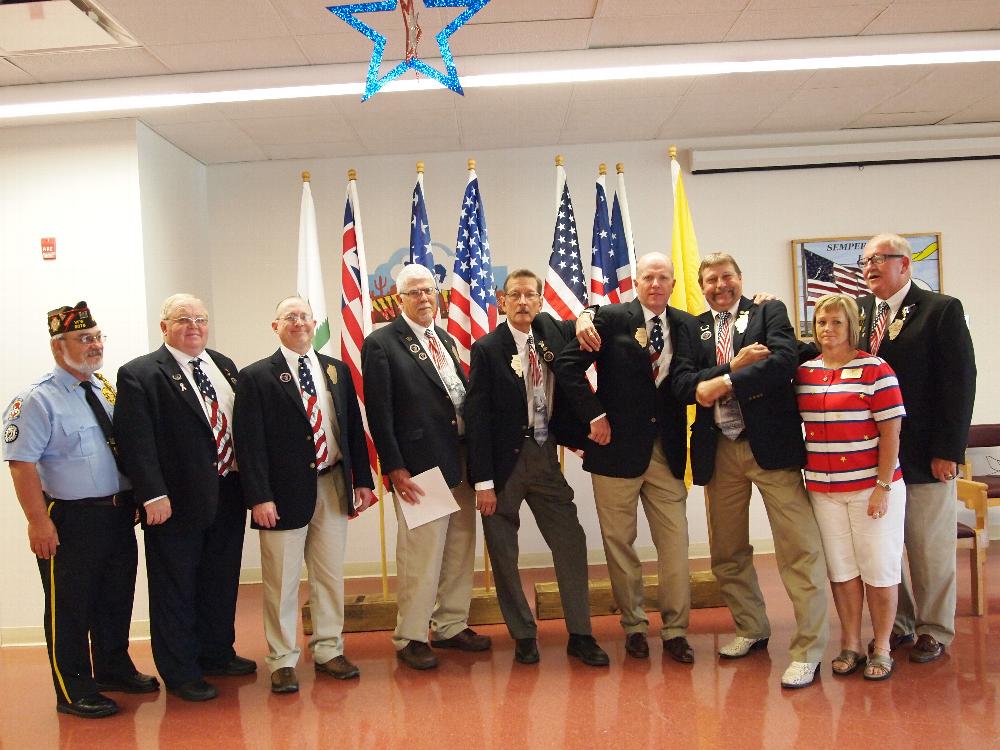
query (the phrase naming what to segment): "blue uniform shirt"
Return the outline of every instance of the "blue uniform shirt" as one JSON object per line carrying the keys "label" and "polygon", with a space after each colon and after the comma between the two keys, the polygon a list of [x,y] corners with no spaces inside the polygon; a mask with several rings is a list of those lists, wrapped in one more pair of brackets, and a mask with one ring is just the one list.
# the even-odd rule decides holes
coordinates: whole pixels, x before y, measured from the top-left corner
{"label": "blue uniform shirt", "polygon": [[[36,464],[44,491],[51,497],[66,500],[108,496],[131,487],[127,478],[119,472],[112,453],[77,378],[59,366],[30,386],[9,404],[3,415],[3,459],[7,461],[22,461]],[[91,375],[95,391],[110,417],[114,409],[102,393],[103,384]]]}

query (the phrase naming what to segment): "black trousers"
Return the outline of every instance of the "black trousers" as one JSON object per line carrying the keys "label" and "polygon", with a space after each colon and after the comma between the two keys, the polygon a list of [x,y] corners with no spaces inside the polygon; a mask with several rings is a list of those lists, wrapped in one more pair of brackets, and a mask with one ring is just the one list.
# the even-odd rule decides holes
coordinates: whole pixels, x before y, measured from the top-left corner
{"label": "black trousers", "polygon": [[238,474],[234,472],[220,479],[218,509],[213,523],[205,529],[145,530],[145,544],[149,598],[152,653],[157,669],[168,687],[176,687],[201,678],[203,669],[225,666],[235,655],[235,615],[246,515]]}
{"label": "black trousers", "polygon": [[70,501],[52,501],[48,513],[56,527],[60,542],[55,555],[47,560],[37,560],[45,597],[44,629],[55,690],[58,702],[69,703],[97,692],[95,680],[133,674],[137,670],[128,653],[128,639],[133,603],[137,563],[137,548],[133,522],[135,509],[129,505],[122,507],[75,504]]}

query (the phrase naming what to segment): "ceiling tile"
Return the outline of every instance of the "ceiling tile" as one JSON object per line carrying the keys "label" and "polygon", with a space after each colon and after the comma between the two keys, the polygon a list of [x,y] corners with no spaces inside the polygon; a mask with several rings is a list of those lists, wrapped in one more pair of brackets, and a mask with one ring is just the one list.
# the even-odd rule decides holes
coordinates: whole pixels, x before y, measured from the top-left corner
{"label": "ceiling tile", "polygon": [[145,45],[158,45],[273,37],[287,33],[287,27],[269,0],[164,0],[100,0],[100,5],[129,32]]}
{"label": "ceiling tile", "polygon": [[589,19],[593,17],[598,0],[546,0],[542,2],[535,0],[504,0],[492,2],[470,19],[469,25],[557,19]]}
{"label": "ceiling tile", "polygon": [[426,111],[413,110],[407,111],[402,110],[394,116],[386,117],[371,111],[355,115],[347,115],[347,121],[367,144],[369,139],[402,140],[412,136],[416,141],[422,138],[435,137],[457,139],[459,135],[457,116],[454,111],[442,111],[438,110]]}
{"label": "ceiling tile", "polygon": [[5,59],[0,58],[0,86],[5,86],[35,83],[36,81],[26,72],[15,64]]}
{"label": "ceiling tile", "polygon": [[744,74],[729,74],[704,76],[693,79],[690,88],[691,93],[723,95],[742,92],[763,91],[791,91],[799,88],[807,82],[812,74],[810,71],[779,71]]}
{"label": "ceiling tile", "polygon": [[78,51],[19,56],[11,59],[36,80],[41,83],[156,75],[170,72],[145,50],[140,48]]}
{"label": "ceiling tile", "polygon": [[219,122],[210,124],[200,123],[188,123],[159,125],[152,128],[170,142],[196,159],[206,164],[242,161],[256,161],[266,159],[266,155],[262,149],[252,141],[248,135],[232,124]]}
{"label": "ceiling tile", "polygon": [[357,138],[349,141],[340,142],[300,143],[280,145],[265,145],[261,147],[269,159],[299,159],[322,158],[333,158],[357,155],[365,152],[365,148]]}
{"label": "ceiling tile", "polygon": [[638,131],[655,133],[677,108],[678,98],[655,98],[645,97],[640,99],[624,100],[616,107],[617,112],[605,107],[594,106],[594,102],[574,99],[569,108],[566,120],[566,129],[577,129],[590,128],[596,132],[604,130],[618,130],[623,123],[634,123]]}
{"label": "ceiling tile", "polygon": [[744,12],[726,36],[725,41],[767,40],[772,39],[847,36],[857,35],[873,20],[884,7],[883,3],[878,5],[870,4],[833,7],[780,9]]}
{"label": "ceiling tile", "polygon": [[754,127],[761,118],[747,113],[735,113],[731,115],[713,118],[708,118],[688,112],[681,112],[670,118],[662,127],[658,135],[659,140],[675,141],[682,138],[739,135],[744,135],[753,131]]}
{"label": "ceiling tile", "polygon": [[1000,94],[982,99],[974,104],[959,111],[946,118],[942,124],[1000,121]]}
{"label": "ceiling tile", "polygon": [[470,25],[452,37],[449,44],[455,56],[460,56],[530,52],[537,51],[587,49],[592,20],[582,19]]}
{"label": "ceiling tile", "polygon": [[689,0],[604,0],[596,17],[603,18],[631,18],[647,16],[675,15],[679,16],[697,13],[728,12],[739,12],[746,8],[750,0],[701,0],[695,4]]}
{"label": "ceiling tile", "polygon": [[983,30],[992,30],[1000,28],[1000,4],[994,0],[939,0],[935,2],[895,2],[882,13],[864,30],[863,34],[889,34]]}
{"label": "ceiling tile", "polygon": [[381,92],[363,103],[359,97],[347,96],[333,97],[329,100],[335,104],[337,111],[349,118],[376,118],[391,121],[401,130],[405,130],[407,123],[407,116],[411,113],[435,113],[439,116],[449,115],[453,116],[456,108],[464,99],[448,89],[436,88],[431,90],[412,92]]}
{"label": "ceiling tile", "polygon": [[369,154],[412,154],[418,158],[428,153],[454,151],[456,147],[457,138],[453,136],[442,136],[431,133],[418,133],[410,137],[403,138],[383,137],[371,133],[361,132],[360,137]]}
{"label": "ceiling tile", "polygon": [[876,111],[884,113],[893,112],[916,112],[936,110],[948,110],[955,111],[970,106],[978,100],[994,94],[1000,94],[1000,63],[938,65],[934,71],[902,92],[881,104]]}
{"label": "ceiling tile", "polygon": [[937,124],[950,113],[945,111],[930,112],[886,113],[869,113],[862,116],[850,123],[850,128],[870,128],[920,126]]}
{"label": "ceiling tile", "polygon": [[461,145],[463,149],[489,150],[507,148],[523,148],[537,146],[554,145],[559,142],[559,130],[519,130],[518,131],[496,132],[487,133],[478,131],[468,132],[463,131]]}
{"label": "ceiling tile", "polygon": [[152,127],[162,125],[182,123],[202,123],[223,121],[227,119],[220,105],[190,105],[188,106],[155,108],[132,112],[123,112],[120,116],[134,116]]}
{"label": "ceiling tile", "polygon": [[804,89],[795,92],[770,115],[758,124],[757,130],[785,132],[832,130],[843,127],[874,108],[893,93],[892,89],[880,87],[866,88]]}
{"label": "ceiling tile", "polygon": [[171,72],[179,73],[202,71],[232,70],[305,65],[310,63],[292,37],[279,37],[267,39],[239,40],[156,46],[148,48]]}
{"label": "ceiling tile", "polygon": [[259,145],[281,145],[310,143],[350,141],[355,139],[354,131],[340,114],[334,114],[320,117],[291,117],[257,118],[232,121],[235,125],[248,135]]}
{"label": "ceiling tile", "polygon": [[846,0],[750,0],[747,9],[754,11],[760,10],[817,8],[840,7],[867,4],[880,6],[884,8],[892,4],[893,0]]}
{"label": "ceiling tile", "polygon": [[715,42],[722,41],[740,15],[734,12],[660,16],[650,17],[597,18],[592,23],[591,48]]}
{"label": "ceiling tile", "polygon": [[221,103],[214,106],[227,118],[235,120],[262,118],[333,115],[340,112],[335,102],[336,97],[309,97],[305,98],[266,101]]}
{"label": "ceiling tile", "polygon": [[705,120],[720,118],[724,120],[732,117],[749,118],[755,121],[767,116],[791,97],[794,92],[786,91],[749,91],[745,92],[732,92],[725,97],[725,106],[720,106],[719,95],[690,92],[683,97],[674,115],[693,115]]}
{"label": "ceiling tile", "polygon": [[867,87],[880,86],[895,86],[902,87],[912,85],[932,73],[937,66],[919,65],[921,66],[894,66],[874,68],[835,69],[815,71],[809,79],[803,84],[803,88],[837,88],[853,86]]}
{"label": "ceiling tile", "polygon": [[622,99],[635,99],[641,97],[679,97],[689,90],[695,79],[685,77],[681,78],[642,79],[623,81],[597,81],[572,84],[574,100],[597,100],[612,104]]}
{"label": "ceiling tile", "polygon": [[[374,44],[360,33],[339,31],[335,33],[297,36],[296,40],[311,64],[330,64],[350,62],[368,62],[371,58]],[[388,42],[384,55],[384,60],[399,60],[404,53],[403,42],[397,38]]]}

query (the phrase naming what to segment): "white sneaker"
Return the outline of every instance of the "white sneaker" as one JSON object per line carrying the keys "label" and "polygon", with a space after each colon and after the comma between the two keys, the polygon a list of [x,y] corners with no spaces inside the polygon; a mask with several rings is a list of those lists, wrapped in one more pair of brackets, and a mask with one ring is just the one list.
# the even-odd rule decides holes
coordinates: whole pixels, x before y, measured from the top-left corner
{"label": "white sneaker", "polygon": [[819,671],[820,662],[803,662],[793,661],[784,672],[781,679],[781,687],[792,689],[805,687],[813,683]]}
{"label": "white sneaker", "polygon": [[769,639],[767,637],[761,638],[749,638],[741,636],[737,636],[730,642],[718,650],[719,655],[724,658],[731,659],[741,658],[747,656],[750,651],[766,648]]}

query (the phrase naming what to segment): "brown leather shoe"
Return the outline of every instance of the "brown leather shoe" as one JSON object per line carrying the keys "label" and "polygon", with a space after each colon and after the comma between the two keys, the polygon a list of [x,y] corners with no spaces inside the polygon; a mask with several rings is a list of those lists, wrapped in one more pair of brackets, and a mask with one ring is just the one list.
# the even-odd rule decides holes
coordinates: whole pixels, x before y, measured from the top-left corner
{"label": "brown leather shoe", "polygon": [[280,694],[298,692],[299,688],[299,683],[294,667],[284,667],[276,670],[271,674],[271,692]]}
{"label": "brown leather shoe", "polygon": [[411,640],[404,648],[396,652],[397,658],[410,667],[417,670],[424,670],[434,668],[438,666],[438,660],[430,648],[426,643]]}
{"label": "brown leather shoe", "polygon": [[926,663],[935,660],[943,654],[945,650],[945,646],[934,638],[928,634],[920,634],[915,645],[911,650],[909,657],[910,661],[918,663]]}
{"label": "brown leather shoe", "polygon": [[435,648],[456,649],[469,652],[477,652],[491,649],[491,637],[480,635],[470,628],[467,627],[456,635],[447,639],[436,640],[432,639],[430,644]]}
{"label": "brown leather shoe", "polygon": [[[901,634],[894,631],[890,635],[889,642],[890,652],[896,651],[897,649],[914,643],[916,637],[913,633]],[[867,652],[870,657],[874,652],[875,642],[873,638],[868,642]]]}
{"label": "brown leather shoe", "polygon": [[691,664],[694,660],[693,650],[684,636],[663,640],[664,653],[669,655],[675,661],[686,664]]}
{"label": "brown leather shoe", "polygon": [[330,675],[336,679],[343,680],[357,678],[360,674],[359,668],[348,660],[345,656],[340,655],[324,663],[316,663],[315,668],[316,672]]}
{"label": "brown leather shoe", "polygon": [[649,649],[647,639],[645,634],[640,632],[634,632],[627,635],[625,643],[625,650],[628,655],[637,659],[645,659],[649,657]]}

